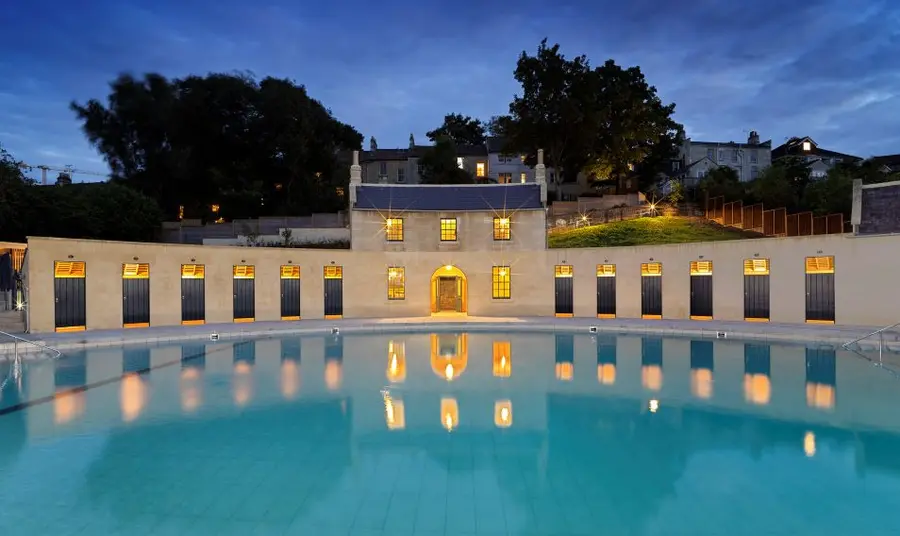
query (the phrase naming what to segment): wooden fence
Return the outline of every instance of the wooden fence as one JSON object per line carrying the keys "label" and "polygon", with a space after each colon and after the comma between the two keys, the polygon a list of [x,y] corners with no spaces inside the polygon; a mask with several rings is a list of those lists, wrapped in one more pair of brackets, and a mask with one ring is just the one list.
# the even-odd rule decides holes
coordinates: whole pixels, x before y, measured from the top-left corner
{"label": "wooden fence", "polygon": [[744,206],[742,201],[726,202],[723,196],[709,199],[706,210],[706,218],[719,224],[756,232],[768,237],[785,237],[847,233],[848,224],[841,213],[824,216],[814,216],[812,212],[788,214],[785,208],[765,209],[763,204]]}

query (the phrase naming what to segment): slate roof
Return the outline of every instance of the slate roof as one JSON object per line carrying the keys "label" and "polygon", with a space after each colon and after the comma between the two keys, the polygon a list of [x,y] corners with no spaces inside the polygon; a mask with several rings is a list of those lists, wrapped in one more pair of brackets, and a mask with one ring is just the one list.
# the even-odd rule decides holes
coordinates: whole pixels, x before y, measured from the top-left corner
{"label": "slate roof", "polygon": [[539,184],[467,185],[381,185],[365,184],[357,187],[357,198],[354,210],[405,211],[509,211],[527,209],[543,209]]}
{"label": "slate roof", "polygon": [[[820,148],[814,140],[808,137],[791,137],[788,141],[772,150],[772,161],[785,156],[808,156],[831,157],[838,157],[845,160],[856,161],[862,160],[862,158],[856,156]],[[802,151],[802,144],[805,140],[811,143],[811,151]]]}

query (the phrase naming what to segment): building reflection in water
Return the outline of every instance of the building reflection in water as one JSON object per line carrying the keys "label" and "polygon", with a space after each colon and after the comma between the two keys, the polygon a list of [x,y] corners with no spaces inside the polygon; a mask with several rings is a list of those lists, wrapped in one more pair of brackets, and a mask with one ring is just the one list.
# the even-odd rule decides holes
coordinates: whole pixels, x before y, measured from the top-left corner
{"label": "building reflection in water", "polygon": [[574,336],[571,334],[555,334],[555,374],[557,379],[563,381],[572,381],[574,374]]}
{"label": "building reflection in water", "polygon": [[744,395],[747,402],[757,405],[767,405],[771,397],[771,364],[770,349],[769,345],[749,344],[744,344]]}
{"label": "building reflection in water", "polygon": [[708,399],[712,397],[713,393],[714,351],[714,346],[712,341],[702,341],[692,340],[690,345],[691,389],[693,396],[703,399]]}
{"label": "building reflection in water", "polygon": [[281,352],[280,381],[281,393],[284,398],[290,400],[295,398],[299,392],[301,380],[300,376],[301,354],[301,338],[281,339]]}
{"label": "building reflection in water", "polygon": [[65,424],[73,421],[83,415],[85,408],[85,394],[84,389],[87,377],[86,356],[84,352],[79,352],[74,354],[65,355],[54,362],[54,384],[55,388],[54,405],[54,420],[56,424]]}
{"label": "building reflection in water", "polygon": [[598,382],[603,385],[614,385],[616,378],[617,354],[617,343],[615,337],[597,337],[597,374]]}
{"label": "building reflection in water", "polygon": [[407,372],[406,369],[405,341],[396,341],[392,340],[388,342],[388,350],[386,376],[388,381],[392,383],[401,383],[405,381]]}
{"label": "building reflection in water", "polygon": [[804,436],[803,443],[805,453],[807,457],[814,457],[816,453],[816,438],[814,433],[810,431],[807,431]]}
{"label": "building reflection in water", "polygon": [[836,402],[836,352],[832,349],[806,348],[806,398],[808,406],[821,409],[832,409]]}
{"label": "building reflection in water", "polygon": [[492,366],[493,376],[503,378],[507,378],[511,376],[511,342],[507,341],[493,341],[493,353]]}
{"label": "building reflection in water", "polygon": [[663,356],[662,339],[656,338],[641,338],[641,362],[642,366],[641,370],[642,386],[646,389],[653,391],[657,391],[661,390],[663,383]]}
{"label": "building reflection in water", "polygon": [[324,359],[325,363],[324,370],[324,379],[327,390],[335,391],[341,388],[343,371],[342,367],[343,357],[343,336],[336,335],[325,339],[324,350]]}
{"label": "building reflection in water", "polygon": [[497,427],[502,428],[507,428],[511,426],[513,422],[512,405],[511,401],[507,400],[502,400],[495,403],[494,412],[494,422]]}
{"label": "building reflection in water", "polygon": [[146,380],[150,370],[150,348],[133,348],[123,350],[123,375],[120,385],[120,406],[123,422],[131,422],[138,417],[146,404],[149,395]]}
{"label": "building reflection in water", "polygon": [[196,411],[202,403],[201,379],[202,373],[205,368],[206,349],[205,345],[189,345],[182,347],[180,382],[180,389],[181,407],[184,412],[189,413]]}
{"label": "building reflection in water", "polygon": [[432,369],[435,374],[449,382],[459,378],[466,368],[468,361],[468,334],[445,333],[447,334],[430,334],[431,350],[430,360]]}
{"label": "building reflection in water", "polygon": [[459,423],[459,412],[457,400],[451,397],[442,398],[440,402],[441,422],[443,427],[448,431],[452,431],[458,427]]}
{"label": "building reflection in water", "polygon": [[402,400],[393,398],[389,392],[385,391],[383,395],[383,399],[385,412],[385,419],[388,430],[401,430],[405,428],[405,408]]}
{"label": "building reflection in water", "polygon": [[234,401],[237,406],[244,406],[249,402],[253,394],[253,367],[255,364],[255,357],[256,341],[243,341],[234,344],[233,348],[234,384]]}

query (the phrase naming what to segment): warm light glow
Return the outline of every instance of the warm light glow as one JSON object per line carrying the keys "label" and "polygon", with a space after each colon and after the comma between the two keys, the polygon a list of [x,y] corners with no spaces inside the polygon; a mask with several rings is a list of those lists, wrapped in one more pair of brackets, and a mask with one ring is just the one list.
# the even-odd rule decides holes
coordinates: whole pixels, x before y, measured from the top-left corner
{"label": "warm light glow", "polygon": [[453,378],[454,369],[452,364],[451,363],[447,363],[447,364],[444,371],[445,377],[448,381],[452,380]]}
{"label": "warm light glow", "polygon": [[218,213],[220,209],[220,205],[216,204],[212,204],[214,205],[211,205],[211,211],[214,213]]}
{"label": "warm light glow", "polygon": [[499,272],[500,276],[506,276],[508,270],[501,268]]}
{"label": "warm light glow", "polygon": [[145,405],[148,393],[143,378],[136,374],[127,374],[122,379],[120,385],[120,405],[122,416],[124,422],[130,422],[136,419],[142,411]]}
{"label": "warm light glow", "polygon": [[24,309],[25,305],[21,298],[17,298],[15,305],[15,309],[18,311],[22,311]]}
{"label": "warm light glow", "polygon": [[820,409],[833,409],[835,402],[835,391],[834,386],[825,384],[811,383],[806,383],[806,392],[807,406]]}
{"label": "warm light glow", "polygon": [[486,175],[486,164],[483,162],[477,162],[476,165],[476,176],[479,177],[485,177]]}
{"label": "warm light glow", "polygon": [[614,385],[616,378],[616,364],[606,363],[608,364],[598,364],[597,369],[597,374],[598,382],[603,385]]}
{"label": "warm light glow", "polygon": [[651,413],[655,413],[658,411],[659,407],[659,401],[655,399],[653,399],[649,401],[649,410]]}
{"label": "warm light glow", "polygon": [[386,424],[389,430],[401,430],[405,428],[405,409],[402,400],[393,400],[389,394],[385,394],[384,399]]}
{"label": "warm light glow", "polygon": [[448,264],[449,265],[445,265],[445,270],[447,271],[451,271],[453,268],[453,266]]}
{"label": "warm light glow", "polygon": [[493,344],[493,348],[492,371],[494,376],[504,378],[510,377],[511,373],[511,343],[507,341],[495,341]]}
{"label": "warm light glow", "polygon": [[744,386],[745,400],[753,404],[760,405],[767,405],[771,397],[771,387],[770,378],[764,374],[744,374]]}
{"label": "warm light glow", "polygon": [[244,361],[238,361],[234,363],[234,371],[235,375],[241,375],[241,376],[250,374],[252,371],[252,367],[248,362]]}
{"label": "warm light glow", "polygon": [[713,374],[711,370],[705,368],[691,369],[691,392],[695,397],[703,399],[708,399],[712,397],[713,391]]}
{"label": "warm light glow", "polygon": [[655,210],[656,208],[656,204],[654,203],[650,203],[649,205],[649,209],[651,210]]}
{"label": "warm light glow", "polygon": [[457,165],[459,169],[463,169],[464,167],[464,159],[461,157],[457,157]]}
{"label": "warm light glow", "polygon": [[299,391],[300,387],[300,369],[298,363],[293,360],[283,360],[281,366],[281,374],[280,378],[281,388],[281,392],[284,398],[289,400],[295,398]]}
{"label": "warm light glow", "polygon": [[441,421],[443,426],[447,431],[451,431],[457,427],[459,423],[459,415],[458,404],[456,400],[452,398],[442,398],[440,403],[441,413]]}
{"label": "warm light glow", "polygon": [[802,145],[803,151],[810,151],[811,149],[811,143],[807,141],[804,141]]}
{"label": "warm light glow", "polygon": [[235,405],[241,407],[246,405],[251,399],[253,392],[252,376],[242,374],[235,376],[233,387],[233,398]]}
{"label": "warm light glow", "polygon": [[507,428],[511,426],[513,421],[512,408],[511,400],[503,400],[495,402],[494,415],[494,420],[495,426],[502,428]]}
{"label": "warm light glow", "polygon": [[509,218],[500,218],[499,223],[504,226],[509,225],[510,221],[509,222]]}
{"label": "warm light glow", "polygon": [[386,372],[387,380],[393,383],[400,383],[404,381],[406,376],[405,343],[399,342],[389,341],[388,350],[388,364]]}
{"label": "warm light glow", "polygon": [[324,375],[326,387],[330,390],[336,390],[340,388],[342,380],[342,366],[341,362],[334,360],[330,360],[326,363]]}
{"label": "warm light glow", "polygon": [[557,380],[566,381],[570,381],[573,379],[574,371],[574,364],[571,362],[563,362],[559,363],[556,363],[555,370]]}
{"label": "warm light glow", "polygon": [[648,365],[646,366],[642,366],[641,373],[643,387],[648,390],[657,391],[661,389],[663,382],[663,372],[661,367],[657,365]]}
{"label": "warm light glow", "polygon": [[816,452],[816,438],[813,432],[807,431],[804,436],[803,442],[804,450],[807,457],[811,457],[815,456]]}
{"label": "warm light glow", "polygon": [[181,369],[181,380],[197,380],[200,376],[200,372],[198,368],[190,367]]}
{"label": "warm light glow", "polygon": [[54,399],[54,420],[55,424],[66,424],[82,416],[85,408],[85,400],[83,391],[76,391],[63,394],[57,394]]}

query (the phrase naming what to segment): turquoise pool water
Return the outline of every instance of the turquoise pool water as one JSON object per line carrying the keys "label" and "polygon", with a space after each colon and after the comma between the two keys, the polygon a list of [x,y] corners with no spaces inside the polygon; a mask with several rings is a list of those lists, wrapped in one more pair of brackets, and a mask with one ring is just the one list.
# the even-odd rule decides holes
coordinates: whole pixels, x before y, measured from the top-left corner
{"label": "turquoise pool water", "polygon": [[[491,333],[443,333],[291,338],[144,348],[107,348],[71,354],[57,362],[27,364],[18,379],[6,384],[0,402],[0,535],[274,534],[398,536],[421,535],[875,535],[900,534],[900,380],[850,354],[817,348],[655,338]],[[0,375],[8,377],[10,363],[1,363]]]}

